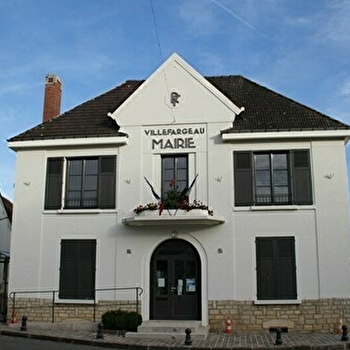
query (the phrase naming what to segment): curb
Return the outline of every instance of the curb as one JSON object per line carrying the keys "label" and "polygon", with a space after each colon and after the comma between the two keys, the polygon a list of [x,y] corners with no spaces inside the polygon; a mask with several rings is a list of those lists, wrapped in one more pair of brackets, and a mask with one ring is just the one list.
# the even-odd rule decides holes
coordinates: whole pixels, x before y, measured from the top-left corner
{"label": "curb", "polygon": [[33,332],[16,330],[0,329],[0,335],[31,339],[51,341],[60,343],[64,343],[94,346],[104,348],[113,348],[123,350],[190,350],[268,350],[274,349],[289,350],[345,350],[350,349],[350,342],[339,341],[339,343],[330,344],[304,345],[299,344],[291,345],[276,345],[272,343],[270,345],[264,344],[266,345],[231,346],[223,347],[212,345],[214,346],[208,345],[190,346],[175,344],[169,345],[165,345],[129,343],[115,341],[113,342],[100,339],[83,339],[68,337],[70,336],[59,335],[41,334]]}

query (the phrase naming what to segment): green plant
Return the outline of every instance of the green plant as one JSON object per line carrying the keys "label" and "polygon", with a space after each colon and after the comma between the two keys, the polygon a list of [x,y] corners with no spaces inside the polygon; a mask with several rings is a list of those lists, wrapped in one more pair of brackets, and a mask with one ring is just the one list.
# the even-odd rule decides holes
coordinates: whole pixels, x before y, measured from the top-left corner
{"label": "green plant", "polygon": [[137,312],[130,312],[123,310],[120,309],[116,310],[110,310],[106,312],[102,316],[102,322],[105,329],[112,330],[137,331],[138,326],[142,323],[142,316]]}
{"label": "green plant", "polygon": [[186,203],[188,203],[188,197],[184,193],[179,191],[175,186],[175,180],[171,180],[169,183],[169,191],[168,191],[166,196],[162,201],[162,205],[164,209],[178,209]]}
{"label": "green plant", "polygon": [[127,318],[127,329],[131,330],[132,331],[136,331],[138,326],[141,325],[142,321],[142,316],[137,312],[129,312]]}
{"label": "green plant", "polygon": [[104,328],[114,330],[116,329],[116,321],[115,323],[116,317],[116,311],[113,310],[109,310],[102,315],[102,322],[104,326]]}
{"label": "green plant", "polygon": [[[208,208],[208,206],[197,200],[190,202],[189,201],[188,195],[186,195],[187,191],[179,191],[175,186],[175,180],[171,180],[169,183],[169,188],[170,188],[165,197],[160,199],[158,203],[151,202],[145,205],[141,205],[137,206],[134,210],[135,213],[138,214],[144,211],[150,210],[151,211],[158,210],[160,216],[163,210],[173,209],[177,210],[179,209],[189,211],[195,209],[207,210],[209,215],[213,216],[213,210]],[[190,187],[192,187],[194,180],[192,184]]]}

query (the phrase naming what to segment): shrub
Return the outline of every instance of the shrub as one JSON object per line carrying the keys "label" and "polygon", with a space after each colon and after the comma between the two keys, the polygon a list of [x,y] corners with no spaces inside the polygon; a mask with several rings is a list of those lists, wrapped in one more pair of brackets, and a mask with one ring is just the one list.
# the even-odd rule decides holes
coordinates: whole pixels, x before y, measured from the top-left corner
{"label": "shrub", "polygon": [[116,329],[115,321],[116,319],[116,311],[112,310],[110,310],[106,312],[102,315],[102,322],[104,326],[104,328],[109,329]]}
{"label": "shrub", "polygon": [[142,316],[137,312],[129,312],[127,318],[128,324],[127,326],[130,331],[136,331],[138,326],[141,325],[142,321]]}
{"label": "shrub", "polygon": [[137,331],[137,327],[142,323],[142,316],[137,312],[130,312],[123,310],[120,309],[116,310],[110,310],[106,312],[102,316],[102,321],[105,329],[114,330]]}

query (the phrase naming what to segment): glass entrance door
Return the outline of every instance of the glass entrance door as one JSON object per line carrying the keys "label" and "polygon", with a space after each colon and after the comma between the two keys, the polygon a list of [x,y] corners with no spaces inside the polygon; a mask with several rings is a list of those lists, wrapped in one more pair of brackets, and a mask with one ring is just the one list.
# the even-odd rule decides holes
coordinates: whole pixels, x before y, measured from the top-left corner
{"label": "glass entrance door", "polygon": [[151,264],[151,319],[182,319],[195,320],[200,319],[200,262],[199,257],[194,247],[185,241],[179,240],[169,240],[158,247],[153,255]]}

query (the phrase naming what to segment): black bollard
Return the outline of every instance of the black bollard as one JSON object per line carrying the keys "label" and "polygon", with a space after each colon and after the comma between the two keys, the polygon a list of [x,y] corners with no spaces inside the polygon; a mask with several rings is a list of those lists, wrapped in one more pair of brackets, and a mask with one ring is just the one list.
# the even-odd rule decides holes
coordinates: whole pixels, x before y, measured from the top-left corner
{"label": "black bollard", "polygon": [[281,345],[283,344],[282,337],[282,333],[281,328],[276,328],[276,338],[275,345]]}
{"label": "black bollard", "polygon": [[192,332],[190,328],[186,328],[185,331],[186,335],[185,339],[185,343],[184,344],[188,346],[192,345],[191,335],[191,331]]}
{"label": "black bollard", "polygon": [[98,324],[98,328],[97,332],[96,339],[102,339],[104,338],[103,334],[103,330],[104,326],[102,322],[101,322],[99,323]]}
{"label": "black bollard", "polygon": [[20,330],[23,331],[27,331],[27,316],[23,316],[22,319]]}
{"label": "black bollard", "polygon": [[342,328],[342,334],[341,341],[347,341],[349,340],[348,335],[348,329],[346,325],[343,325]]}

